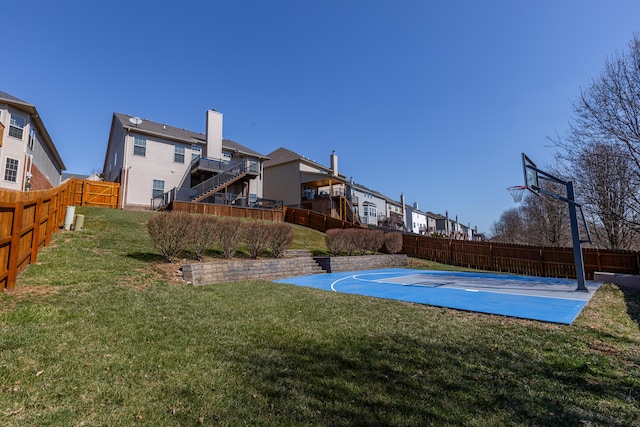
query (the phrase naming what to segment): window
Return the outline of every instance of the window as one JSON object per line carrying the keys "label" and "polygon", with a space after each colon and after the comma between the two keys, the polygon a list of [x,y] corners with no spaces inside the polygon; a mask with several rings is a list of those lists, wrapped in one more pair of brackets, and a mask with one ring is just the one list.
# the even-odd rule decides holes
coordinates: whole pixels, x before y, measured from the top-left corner
{"label": "window", "polygon": [[229,161],[233,158],[233,154],[231,152],[223,151],[222,156],[223,154],[223,160],[228,161]]}
{"label": "window", "polygon": [[26,125],[26,119],[23,117],[15,114],[11,114],[10,122],[9,135],[17,138],[22,139],[24,126]]}
{"label": "window", "polygon": [[35,139],[36,141],[36,134],[34,128],[33,130],[33,126],[31,126],[29,135],[28,144],[28,148],[31,150],[33,150],[34,144]]}
{"label": "window", "polygon": [[375,206],[369,205],[364,205],[363,208],[363,213],[365,217],[367,216],[376,217],[377,215],[377,209]]}
{"label": "window", "polygon": [[17,182],[18,162],[18,160],[10,158],[6,158],[6,164],[4,178],[5,181]]}
{"label": "window", "polygon": [[202,156],[202,148],[198,146],[192,146],[191,149],[192,154],[191,155],[191,159],[192,161],[196,159],[197,158]]}
{"label": "window", "polygon": [[175,145],[174,150],[174,162],[180,163],[184,163],[185,157],[185,147],[183,146]]}
{"label": "window", "polygon": [[154,178],[153,183],[153,188],[152,197],[155,198],[162,196],[164,193],[164,181],[162,180],[155,180]]}
{"label": "window", "polygon": [[135,136],[134,143],[134,149],[133,154],[135,155],[146,156],[146,143],[147,141],[145,137],[137,136]]}

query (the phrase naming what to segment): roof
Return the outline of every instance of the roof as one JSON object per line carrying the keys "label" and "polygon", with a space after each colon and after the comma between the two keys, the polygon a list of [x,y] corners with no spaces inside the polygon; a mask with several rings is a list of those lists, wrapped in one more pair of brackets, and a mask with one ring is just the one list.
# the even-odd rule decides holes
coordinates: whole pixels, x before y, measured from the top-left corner
{"label": "roof", "polygon": [[0,91],[0,102],[3,102],[29,114],[33,123],[35,123],[43,142],[51,153],[54,161],[57,162],[61,170],[66,170],[66,167],[51,138],[35,106],[4,92]]}
{"label": "roof", "polygon": [[13,103],[20,103],[29,106],[30,104],[9,94],[5,92],[0,91],[0,100],[5,100],[9,101]]}
{"label": "roof", "polygon": [[283,147],[281,147],[268,154],[269,161],[265,162],[264,167],[268,167],[273,166],[284,163],[295,161],[302,161],[327,172],[331,174],[331,169],[312,160],[293,151]]}
{"label": "roof", "polygon": [[[114,116],[119,120],[124,128],[133,132],[161,137],[171,140],[188,144],[195,144],[206,145],[206,136],[205,134],[179,128],[145,119],[141,119],[142,121],[137,125],[131,121],[135,116],[114,112]],[[264,159],[269,158],[261,154],[232,140],[223,139],[222,143],[223,149]]]}
{"label": "roof", "polygon": [[83,174],[66,173],[62,173],[62,177],[61,175],[62,181],[68,180],[66,179],[74,178],[82,180],[86,179],[89,175]]}

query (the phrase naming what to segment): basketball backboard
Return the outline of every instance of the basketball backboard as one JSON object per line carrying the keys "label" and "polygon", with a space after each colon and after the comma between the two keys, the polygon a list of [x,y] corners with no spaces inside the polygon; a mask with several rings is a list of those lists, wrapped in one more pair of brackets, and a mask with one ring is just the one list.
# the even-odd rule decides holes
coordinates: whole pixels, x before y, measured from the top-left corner
{"label": "basketball backboard", "polygon": [[538,170],[535,164],[527,157],[525,153],[522,153],[522,156],[525,185],[527,189],[536,194],[540,195],[540,190],[538,178]]}

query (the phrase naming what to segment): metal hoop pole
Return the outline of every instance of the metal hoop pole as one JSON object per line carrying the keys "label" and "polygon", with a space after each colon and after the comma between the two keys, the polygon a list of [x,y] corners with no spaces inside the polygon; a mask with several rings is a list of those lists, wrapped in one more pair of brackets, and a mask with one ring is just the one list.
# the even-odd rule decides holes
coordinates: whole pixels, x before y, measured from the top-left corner
{"label": "metal hoop pole", "polygon": [[576,273],[576,277],[578,284],[576,291],[584,291],[589,292],[585,284],[585,276],[583,256],[581,248],[581,242],[578,225],[576,207],[574,196],[573,185],[572,181],[566,182],[567,194],[567,199],[570,201],[569,206],[569,212],[572,235],[573,250],[575,267]]}

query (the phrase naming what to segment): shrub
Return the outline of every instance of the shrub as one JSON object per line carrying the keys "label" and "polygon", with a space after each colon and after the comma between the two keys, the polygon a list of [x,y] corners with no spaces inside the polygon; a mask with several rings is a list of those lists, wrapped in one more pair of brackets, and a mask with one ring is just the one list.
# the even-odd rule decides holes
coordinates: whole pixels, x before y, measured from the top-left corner
{"label": "shrub", "polygon": [[147,228],[154,246],[159,251],[166,261],[173,263],[176,258],[190,245],[190,236],[189,232],[192,227],[193,222],[193,218],[190,214],[183,212],[162,212],[151,217],[147,223]]}
{"label": "shrub", "polygon": [[206,250],[215,246],[219,240],[219,224],[220,222],[217,217],[210,215],[195,215],[192,220],[192,227],[190,231],[190,247],[193,251],[196,258],[201,261]]}
{"label": "shrub", "polygon": [[293,229],[289,224],[283,223],[276,223],[272,225],[272,233],[271,238],[269,242],[269,248],[273,256],[277,258],[280,257],[289,246],[292,242],[294,237],[294,233]]}
{"label": "shrub", "polygon": [[364,255],[368,248],[368,240],[369,230],[365,229],[350,229],[349,233],[354,252],[360,255]]}
{"label": "shrub", "polygon": [[244,236],[244,223],[240,220],[236,218],[226,218],[220,221],[219,234],[219,245],[225,259],[229,259],[233,257],[238,247]]}
{"label": "shrub", "polygon": [[271,224],[264,222],[255,221],[245,225],[245,241],[247,249],[251,258],[257,258],[269,245],[273,231]]}
{"label": "shrub", "polygon": [[367,237],[366,243],[367,249],[374,254],[375,254],[381,249],[385,242],[385,232],[378,230],[369,230],[366,237]]}
{"label": "shrub", "polygon": [[399,253],[402,248],[403,244],[403,237],[402,233],[387,233],[385,236],[385,243],[386,251],[391,254]]}
{"label": "shrub", "polygon": [[344,234],[342,229],[328,229],[325,234],[325,241],[327,248],[331,254],[335,256],[340,255],[344,251],[346,247],[346,243]]}

